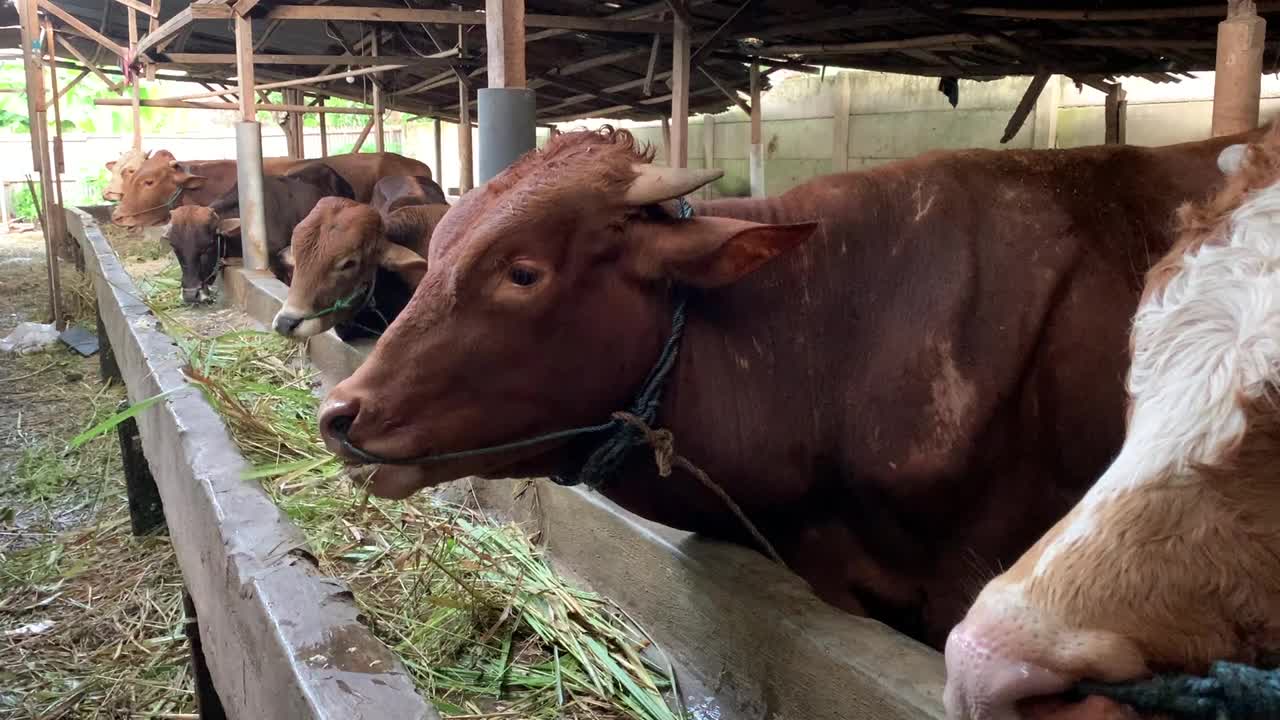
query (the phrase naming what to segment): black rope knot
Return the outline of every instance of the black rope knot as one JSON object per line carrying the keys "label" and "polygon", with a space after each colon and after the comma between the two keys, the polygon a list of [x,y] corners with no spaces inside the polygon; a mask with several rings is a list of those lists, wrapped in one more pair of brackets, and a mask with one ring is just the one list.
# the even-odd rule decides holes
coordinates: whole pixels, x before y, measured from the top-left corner
{"label": "black rope knot", "polygon": [[1083,682],[1077,685],[1076,692],[1086,695],[1099,695],[1130,706],[1142,713],[1162,713],[1192,720],[1243,720],[1255,718],[1280,718],[1280,670],[1268,670],[1241,664],[1224,661],[1213,663],[1208,676],[1164,675],[1132,683],[1107,683]]}

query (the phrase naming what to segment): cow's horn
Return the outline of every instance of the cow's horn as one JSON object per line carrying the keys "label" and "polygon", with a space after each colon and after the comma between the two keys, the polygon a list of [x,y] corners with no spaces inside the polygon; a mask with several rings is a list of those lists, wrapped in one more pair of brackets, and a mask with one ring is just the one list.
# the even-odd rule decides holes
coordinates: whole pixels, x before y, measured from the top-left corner
{"label": "cow's horn", "polygon": [[626,192],[624,199],[628,206],[641,206],[654,204],[685,195],[723,176],[723,169],[697,169],[671,168],[647,164],[634,164],[633,168],[637,174],[635,179]]}

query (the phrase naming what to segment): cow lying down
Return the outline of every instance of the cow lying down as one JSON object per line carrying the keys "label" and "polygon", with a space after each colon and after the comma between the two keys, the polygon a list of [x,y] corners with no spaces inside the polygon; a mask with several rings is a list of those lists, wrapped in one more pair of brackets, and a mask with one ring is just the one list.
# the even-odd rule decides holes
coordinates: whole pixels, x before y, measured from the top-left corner
{"label": "cow lying down", "polygon": [[1126,682],[1156,673],[1187,672],[1202,676],[1217,659],[1263,665],[1280,655],[1280,338],[1280,131],[1274,128],[1258,143],[1224,149],[1218,163],[1233,177],[1215,198],[1179,210],[1180,238],[1151,270],[1132,326],[1126,438],[1117,457],[1078,504],[1011,567],[988,584],[946,644],[946,711],[952,720],[1089,719],[1137,717],[1131,709],[1097,696],[1073,703],[1054,697],[1083,680]]}
{"label": "cow lying down", "polygon": [[[234,186],[209,206],[187,205],[173,208],[163,235],[174,251],[182,271],[182,297],[187,304],[209,300],[209,289],[223,258],[241,256],[238,186]],[[289,268],[279,255],[287,247],[292,230],[323,197],[335,195],[351,197],[351,186],[330,167],[315,164],[291,176],[264,176],[264,203],[266,219],[268,267],[275,277],[288,284],[290,280]]]}
{"label": "cow lying down", "polygon": [[288,337],[306,338],[334,328],[345,341],[363,334],[380,334],[407,304],[428,266],[425,258],[432,231],[450,206],[441,204],[404,206],[384,215],[369,205],[334,197],[324,198],[294,230],[290,245],[282,254],[283,261],[292,269],[293,277],[286,302],[273,321],[274,330]]}

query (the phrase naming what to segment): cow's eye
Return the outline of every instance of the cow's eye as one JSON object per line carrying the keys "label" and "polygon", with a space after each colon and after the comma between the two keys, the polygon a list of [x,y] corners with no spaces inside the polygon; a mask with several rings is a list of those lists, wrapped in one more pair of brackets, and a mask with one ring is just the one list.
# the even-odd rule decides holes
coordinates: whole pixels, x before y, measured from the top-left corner
{"label": "cow's eye", "polygon": [[525,265],[516,264],[511,266],[508,271],[508,276],[511,282],[517,286],[526,287],[534,285],[540,279],[540,274],[538,270]]}
{"label": "cow's eye", "polygon": [[148,187],[154,186],[155,182],[154,180],[144,180],[144,185]]}
{"label": "cow's eye", "polygon": [[125,175],[131,175],[135,172],[134,171],[130,169],[125,169],[122,174]]}
{"label": "cow's eye", "polygon": [[354,269],[357,263],[357,261],[353,258],[348,258],[340,262],[337,268],[339,272],[345,272]]}

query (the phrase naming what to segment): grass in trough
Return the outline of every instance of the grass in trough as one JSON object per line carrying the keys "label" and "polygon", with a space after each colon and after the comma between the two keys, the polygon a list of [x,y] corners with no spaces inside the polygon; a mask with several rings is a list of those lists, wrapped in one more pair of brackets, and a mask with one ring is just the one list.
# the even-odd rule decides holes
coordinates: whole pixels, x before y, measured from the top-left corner
{"label": "grass in trough", "polygon": [[479,512],[423,494],[396,503],[370,498],[343,477],[343,467],[324,447],[315,424],[318,382],[298,345],[270,332],[238,331],[206,337],[195,332],[166,304],[168,286],[150,279],[148,292],[161,294],[154,308],[189,359],[188,375],[223,416],[243,453],[257,467],[252,473],[307,536],[323,571],[349,583],[371,630],[398,654],[426,696],[447,716],[474,718],[625,718],[670,720],[684,715],[664,698],[679,695],[668,663],[637,624],[608,599],[573,587],[556,574],[519,526],[498,524]]}

